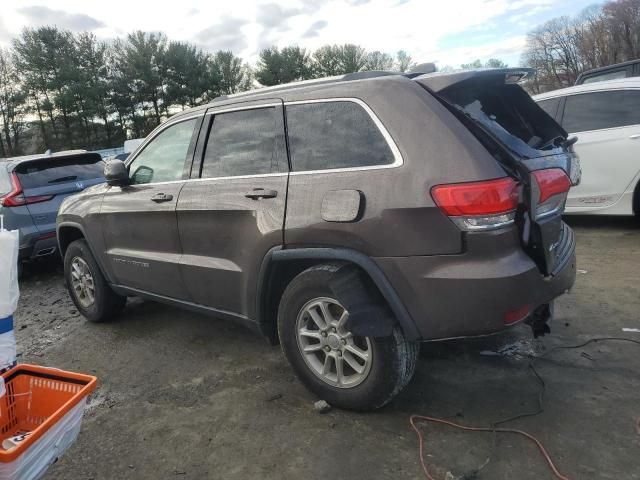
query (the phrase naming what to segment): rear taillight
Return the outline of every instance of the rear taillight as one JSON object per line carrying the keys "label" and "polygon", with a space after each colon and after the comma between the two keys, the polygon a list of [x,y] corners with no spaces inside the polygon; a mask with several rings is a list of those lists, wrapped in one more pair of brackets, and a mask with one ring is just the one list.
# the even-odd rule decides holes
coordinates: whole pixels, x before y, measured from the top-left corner
{"label": "rear taillight", "polygon": [[518,322],[524,319],[531,313],[532,309],[532,305],[526,305],[522,307],[514,310],[512,310],[507,312],[504,317],[503,321],[505,325],[510,325]]}
{"label": "rear taillight", "polygon": [[538,193],[538,203],[536,209],[536,219],[559,212],[563,207],[567,197],[568,192],[571,186],[571,182],[569,178],[563,170],[559,168],[553,168],[551,169],[540,170],[532,172],[537,185],[531,187],[537,189]]}
{"label": "rear taillight", "polygon": [[46,201],[53,199],[53,195],[24,196],[22,187],[16,173],[12,171],[11,178],[12,190],[0,198],[0,204],[4,207],[14,207]]}
{"label": "rear taillight", "polygon": [[486,181],[440,185],[434,186],[431,190],[432,197],[440,209],[457,225],[464,230],[486,230],[498,228],[513,223],[519,200],[518,184],[510,176],[498,179]]}

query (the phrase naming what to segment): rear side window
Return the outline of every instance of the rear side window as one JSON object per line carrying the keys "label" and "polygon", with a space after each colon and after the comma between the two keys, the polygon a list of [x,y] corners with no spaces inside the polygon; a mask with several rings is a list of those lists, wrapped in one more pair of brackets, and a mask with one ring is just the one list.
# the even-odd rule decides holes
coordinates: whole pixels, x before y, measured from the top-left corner
{"label": "rear side window", "polygon": [[272,107],[224,113],[215,115],[210,130],[204,157],[201,178],[207,178],[266,174],[279,171],[279,158],[286,162],[283,140],[282,111]]}
{"label": "rear side window", "polygon": [[565,129],[570,132],[576,132],[612,128],[640,124],[640,91],[630,90],[588,93],[568,96],[566,100],[562,124]]}
{"label": "rear side window", "polygon": [[15,170],[23,189],[36,188],[58,184],[72,182],[77,182],[103,178],[104,163],[98,154],[83,156],[76,156],[68,158],[53,158],[34,161],[26,162],[17,166]]}
{"label": "rear side window", "polygon": [[539,101],[538,104],[543,110],[553,118],[555,118],[557,113],[558,107],[560,103],[562,97],[558,97]]}
{"label": "rear side window", "polygon": [[348,101],[334,101],[292,105],[286,106],[287,127],[292,165],[293,171],[302,171],[375,166],[393,164],[394,156],[387,142],[369,114],[359,104]]}

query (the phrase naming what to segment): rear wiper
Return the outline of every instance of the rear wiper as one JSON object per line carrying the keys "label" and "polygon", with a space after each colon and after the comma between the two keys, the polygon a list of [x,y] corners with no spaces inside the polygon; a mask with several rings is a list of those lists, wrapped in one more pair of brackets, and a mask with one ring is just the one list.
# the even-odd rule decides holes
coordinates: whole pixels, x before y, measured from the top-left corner
{"label": "rear wiper", "polygon": [[572,136],[565,139],[565,138],[561,136],[557,136],[540,145],[535,148],[541,150],[551,145],[555,146],[559,146],[568,149],[572,145],[576,143],[578,139],[576,136]]}
{"label": "rear wiper", "polygon": [[562,146],[564,141],[565,141],[564,137],[560,136],[556,136],[551,139],[536,146],[535,147],[536,149],[541,150],[549,146]]}
{"label": "rear wiper", "polygon": [[71,175],[67,176],[61,177],[48,181],[49,184],[56,183],[58,183],[68,181],[72,181],[77,179],[77,176],[75,175]]}
{"label": "rear wiper", "polygon": [[571,136],[564,140],[561,145],[566,148],[568,148],[574,144],[578,141],[578,137],[576,136]]}

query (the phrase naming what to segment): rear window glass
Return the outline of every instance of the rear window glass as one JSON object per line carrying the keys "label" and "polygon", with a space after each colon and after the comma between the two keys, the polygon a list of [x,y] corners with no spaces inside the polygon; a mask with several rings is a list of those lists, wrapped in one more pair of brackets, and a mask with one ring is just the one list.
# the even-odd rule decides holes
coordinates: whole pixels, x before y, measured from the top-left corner
{"label": "rear window glass", "polygon": [[343,101],[339,102],[322,102],[287,106],[286,110],[288,134],[293,171],[302,171],[387,165],[394,163],[394,157],[387,142],[369,114],[359,105],[353,102]]}
{"label": "rear window glass", "polygon": [[567,136],[565,131],[541,108],[533,100],[520,86],[513,84],[504,84],[502,79],[498,81],[481,81],[471,79],[443,90],[440,94],[443,99],[454,107],[455,111],[463,115],[510,150],[523,158],[531,158],[558,153],[563,150],[556,145]]}
{"label": "rear window glass", "polygon": [[625,90],[613,91],[580,94],[567,97],[564,110],[563,121],[563,127],[570,132],[577,132],[610,128],[640,124],[640,91]]}
{"label": "rear window glass", "polygon": [[18,175],[21,184],[24,189],[34,188],[63,183],[80,181],[99,178],[103,178],[104,163],[98,155],[92,156],[67,158],[54,158],[28,162],[18,165],[15,170]]}

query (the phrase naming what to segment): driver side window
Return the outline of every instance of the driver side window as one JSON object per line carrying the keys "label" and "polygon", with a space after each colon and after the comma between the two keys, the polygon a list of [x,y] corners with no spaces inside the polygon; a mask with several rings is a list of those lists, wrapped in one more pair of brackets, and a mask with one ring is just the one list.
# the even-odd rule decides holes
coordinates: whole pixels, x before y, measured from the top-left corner
{"label": "driver side window", "polygon": [[129,170],[132,184],[144,184],[181,180],[188,150],[197,120],[196,118],[177,123],[165,129],[146,145],[129,166]]}

